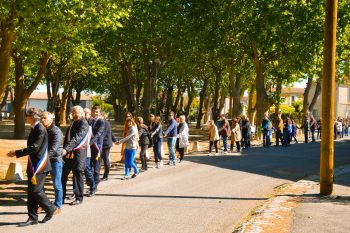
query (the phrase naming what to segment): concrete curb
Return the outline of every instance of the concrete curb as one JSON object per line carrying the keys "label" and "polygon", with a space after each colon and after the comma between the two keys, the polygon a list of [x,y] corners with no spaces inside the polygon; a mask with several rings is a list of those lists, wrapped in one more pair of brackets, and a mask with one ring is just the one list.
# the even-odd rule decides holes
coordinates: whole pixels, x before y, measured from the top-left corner
{"label": "concrete curb", "polygon": [[[302,199],[302,195],[304,194],[314,186],[319,184],[319,175],[312,175],[308,177],[291,184],[285,185],[274,192],[272,197],[259,206],[249,214],[244,222],[234,229],[234,233],[262,233],[266,232],[271,233],[277,233],[290,232],[292,209],[298,206],[299,201]],[[350,164],[334,169],[334,177],[350,172]]]}

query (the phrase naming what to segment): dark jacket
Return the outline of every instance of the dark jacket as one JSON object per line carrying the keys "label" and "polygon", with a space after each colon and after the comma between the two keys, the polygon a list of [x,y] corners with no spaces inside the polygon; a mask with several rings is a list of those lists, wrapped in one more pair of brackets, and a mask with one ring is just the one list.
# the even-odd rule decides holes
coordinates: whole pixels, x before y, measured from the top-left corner
{"label": "dark jacket", "polygon": [[[15,151],[16,155],[17,158],[22,157],[28,155],[30,158],[34,167],[36,168],[39,162],[44,155],[48,147],[48,137],[47,132],[44,126],[40,123],[38,123],[35,127],[31,129],[30,133],[27,140],[27,148]],[[49,161],[46,161],[46,163],[42,170],[36,174],[38,174],[45,173],[50,171],[51,167]],[[28,176],[32,176],[33,175],[29,167],[29,163],[28,162],[27,168],[27,172]]]}
{"label": "dark jacket", "polygon": [[63,135],[61,130],[54,124],[52,124],[48,129],[47,127],[48,139],[48,151],[49,157],[51,162],[62,162],[62,151]]}
{"label": "dark jacket", "polygon": [[81,118],[81,119],[73,122],[71,126],[67,131],[63,147],[68,153],[70,152],[74,152],[73,165],[73,169],[80,170],[84,170],[85,168],[85,163],[87,152],[87,145],[88,147],[87,140],[79,150],[77,147],[86,137],[89,130],[89,126],[87,122],[84,118]]}
{"label": "dark jacket", "polygon": [[250,135],[251,133],[251,126],[249,121],[247,120],[242,120],[242,135]]}
{"label": "dark jacket", "polygon": [[139,145],[142,146],[149,145],[150,143],[150,141],[148,137],[149,131],[148,132],[148,127],[146,125],[142,124],[138,127],[139,132],[138,130],[139,136]]}
{"label": "dark jacket", "polygon": [[157,142],[161,140],[162,140],[163,137],[162,132],[162,124],[160,123],[158,124],[154,124],[152,130],[152,136],[151,134],[153,141],[153,142]]}
{"label": "dark jacket", "polygon": [[167,130],[163,133],[169,138],[170,137],[177,137],[177,123],[175,119],[173,119],[168,122],[168,126]]}
{"label": "dark jacket", "polygon": [[219,134],[224,137],[227,137],[231,135],[231,132],[230,125],[227,119],[223,119],[225,120],[222,120],[222,125],[220,129],[219,127]]}
{"label": "dark jacket", "polygon": [[109,121],[105,121],[104,133],[103,144],[103,148],[106,149],[111,148],[113,144],[113,142],[116,142],[117,141],[114,135],[112,134]]}
{"label": "dark jacket", "polygon": [[101,147],[103,142],[104,136],[105,121],[101,119],[94,119],[92,122],[92,132],[93,136],[91,140],[90,141],[90,145],[92,145],[95,143],[96,143]]}

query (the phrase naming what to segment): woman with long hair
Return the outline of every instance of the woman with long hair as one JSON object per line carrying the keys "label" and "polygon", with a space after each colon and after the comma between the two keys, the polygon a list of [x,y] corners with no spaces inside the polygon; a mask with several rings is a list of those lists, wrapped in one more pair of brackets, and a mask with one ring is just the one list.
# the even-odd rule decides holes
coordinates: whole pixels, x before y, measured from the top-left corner
{"label": "woman with long hair", "polygon": [[125,143],[124,155],[125,169],[125,175],[123,179],[124,180],[130,179],[129,174],[131,166],[132,167],[134,171],[134,173],[131,177],[131,178],[135,178],[139,173],[137,166],[134,161],[136,153],[136,151],[139,145],[138,144],[139,137],[138,136],[137,128],[135,127],[135,123],[133,119],[129,118],[127,118],[125,123],[127,127],[127,133],[125,137],[116,143],[118,144]]}

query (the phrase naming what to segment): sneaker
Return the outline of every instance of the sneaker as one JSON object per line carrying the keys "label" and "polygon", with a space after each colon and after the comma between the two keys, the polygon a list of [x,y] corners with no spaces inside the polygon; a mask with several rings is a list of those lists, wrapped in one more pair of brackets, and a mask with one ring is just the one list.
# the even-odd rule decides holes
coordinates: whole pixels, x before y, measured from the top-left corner
{"label": "sneaker", "polygon": [[219,153],[215,153],[215,156],[219,156],[221,154]]}
{"label": "sneaker", "polygon": [[162,168],[163,166],[163,160],[161,160],[159,164],[159,167]]}
{"label": "sneaker", "polygon": [[56,208],[53,215],[57,215],[61,214],[61,208]]}
{"label": "sneaker", "polygon": [[229,152],[225,151],[224,150],[223,154],[227,154]]}
{"label": "sneaker", "polygon": [[155,168],[159,168],[159,162],[157,162]]}
{"label": "sneaker", "polygon": [[131,178],[127,176],[123,176],[125,177],[121,178],[121,180],[129,180]]}
{"label": "sneaker", "polygon": [[136,178],[136,176],[140,173],[135,173],[130,177],[132,178]]}
{"label": "sneaker", "polygon": [[210,154],[209,152],[208,156],[212,156],[211,152]]}

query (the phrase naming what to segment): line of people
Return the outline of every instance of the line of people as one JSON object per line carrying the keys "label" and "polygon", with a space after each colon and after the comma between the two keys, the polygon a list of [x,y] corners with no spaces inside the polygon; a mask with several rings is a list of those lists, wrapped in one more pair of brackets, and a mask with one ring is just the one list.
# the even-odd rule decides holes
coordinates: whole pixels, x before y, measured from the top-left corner
{"label": "line of people", "polygon": [[[38,215],[42,210],[47,213],[41,222],[44,223],[48,221],[55,215],[59,214],[66,198],[68,177],[73,172],[73,195],[67,199],[74,200],[69,205],[77,205],[83,203],[84,191],[84,177],[89,188],[87,196],[93,197],[97,191],[100,180],[101,164],[104,163],[104,173],[102,177],[102,181],[108,180],[109,170],[111,165],[109,153],[113,144],[123,144],[122,153],[125,165],[125,174],[123,180],[136,177],[141,171],[147,171],[147,149],[153,147],[154,155],[157,169],[163,167],[162,152],[162,146],[163,138],[166,138],[169,151],[169,165],[175,166],[177,161],[175,154],[175,148],[180,156],[180,163],[184,158],[184,148],[189,145],[189,131],[185,116],[180,116],[179,121],[175,120],[173,111],[169,113],[169,120],[167,130],[163,131],[160,116],[149,115],[150,126],[144,125],[142,117],[133,118],[131,113],[127,113],[124,127],[123,138],[119,140],[112,134],[109,122],[103,119],[100,107],[95,105],[92,110],[78,106],[74,106],[71,113],[72,121],[63,139],[63,133],[54,123],[54,115],[48,112],[41,113],[37,108],[30,108],[26,114],[27,123],[31,125],[31,130],[27,142],[27,148],[8,152],[9,157],[18,157],[28,156],[27,175],[28,179],[27,202],[28,218],[26,222],[19,224],[21,227],[38,224]],[[49,172],[52,178],[55,194],[55,202],[50,202],[45,193],[44,183]],[[135,161],[136,151],[140,147],[141,170],[137,168]],[[132,167],[135,174],[129,176]]]}

